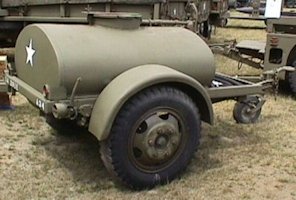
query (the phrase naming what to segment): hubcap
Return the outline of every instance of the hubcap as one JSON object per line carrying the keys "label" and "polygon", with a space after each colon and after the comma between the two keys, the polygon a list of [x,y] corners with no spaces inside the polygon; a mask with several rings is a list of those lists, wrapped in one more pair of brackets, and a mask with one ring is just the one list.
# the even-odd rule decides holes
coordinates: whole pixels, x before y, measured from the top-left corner
{"label": "hubcap", "polygon": [[131,142],[132,142],[131,158],[134,163],[139,169],[149,171],[149,172],[158,170],[169,165],[178,155],[178,150],[180,149],[182,142],[182,133],[184,127],[180,120],[174,112],[170,111],[163,111],[159,112],[155,112],[140,120],[136,125]]}
{"label": "hubcap", "polygon": [[242,111],[242,117],[246,119],[251,119],[255,118],[257,113],[252,110],[255,109],[256,106],[254,105],[245,105],[245,106]]}

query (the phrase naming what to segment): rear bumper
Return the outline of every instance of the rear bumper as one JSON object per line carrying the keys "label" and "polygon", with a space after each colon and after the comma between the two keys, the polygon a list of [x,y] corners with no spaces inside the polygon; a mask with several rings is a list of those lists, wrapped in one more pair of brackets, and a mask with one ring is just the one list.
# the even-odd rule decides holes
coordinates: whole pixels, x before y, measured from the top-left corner
{"label": "rear bumper", "polygon": [[[35,106],[46,114],[47,114],[51,113],[54,102],[49,100],[45,99],[42,93],[33,88],[17,77],[9,74],[8,71],[5,71],[5,83],[7,84],[6,88],[9,88],[16,91],[21,93],[23,95]],[[1,90],[2,87],[0,87]]]}

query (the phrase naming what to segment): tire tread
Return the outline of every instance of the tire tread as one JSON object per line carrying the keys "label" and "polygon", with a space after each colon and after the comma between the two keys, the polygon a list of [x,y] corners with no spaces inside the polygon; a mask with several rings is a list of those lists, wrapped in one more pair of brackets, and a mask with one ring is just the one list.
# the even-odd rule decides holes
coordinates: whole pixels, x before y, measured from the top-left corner
{"label": "tire tread", "polygon": [[[135,189],[143,189],[143,185],[135,185],[132,181],[127,175],[120,167],[120,163],[116,163],[112,155],[113,149],[112,149],[115,144],[115,139],[117,133],[119,135],[122,124],[127,118],[131,109],[135,106],[141,104],[146,101],[149,101],[149,97],[150,98],[156,97],[160,95],[167,94],[170,98],[174,98],[176,95],[184,101],[191,105],[191,109],[195,110],[198,121],[198,128],[199,126],[198,134],[200,131],[200,125],[201,125],[199,113],[197,107],[191,98],[186,94],[178,89],[166,86],[159,87],[154,87],[146,89],[133,97],[125,104],[118,114],[112,127],[110,136],[106,140],[101,142],[101,146],[100,150],[101,158],[108,172],[118,181],[123,183],[129,187]],[[183,166],[178,175],[183,172],[186,168],[190,160]],[[194,148],[195,152],[199,143],[200,133],[197,136],[197,143]],[[156,185],[148,185],[147,188],[154,187]]]}

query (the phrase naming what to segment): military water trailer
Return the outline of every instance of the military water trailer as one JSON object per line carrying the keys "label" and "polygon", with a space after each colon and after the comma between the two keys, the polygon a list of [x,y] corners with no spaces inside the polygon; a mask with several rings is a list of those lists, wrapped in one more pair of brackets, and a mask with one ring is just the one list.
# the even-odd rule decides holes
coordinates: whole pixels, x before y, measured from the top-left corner
{"label": "military water trailer", "polygon": [[[124,0],[72,0],[64,1],[54,0],[50,1],[44,0],[1,0],[0,5],[0,48],[4,48],[9,47],[13,48],[19,33],[26,26],[32,23],[49,23],[72,24],[88,24],[87,17],[89,13],[97,11],[104,12],[133,12],[140,13],[143,17],[142,24],[149,26],[180,26],[188,28],[194,32],[202,35],[208,39],[211,34],[211,25],[216,25],[218,16],[216,11],[222,8],[218,2],[223,0],[216,1],[206,0],[133,0],[128,1]],[[8,91],[4,83],[0,78],[0,92]],[[210,12],[212,8],[215,9],[214,13]],[[6,49],[0,49],[0,52],[6,51]],[[8,58],[11,58],[10,53]],[[215,17],[210,16],[215,15]]]}
{"label": "military water trailer", "polygon": [[[203,23],[208,22],[211,8],[210,5],[211,1],[207,0],[196,1],[180,0],[140,0],[132,0],[128,1],[124,0],[72,0],[66,1],[54,0],[50,1],[44,0],[2,0],[0,3],[0,48],[15,46],[16,39],[21,30],[26,26],[32,23],[49,23],[72,24],[88,24],[87,14],[94,11],[109,12],[133,12],[140,13],[143,17],[142,24],[149,26],[181,26],[186,27],[196,33],[201,32],[205,37],[209,37],[211,32],[209,26],[205,29],[201,28]],[[4,82],[0,78],[0,92],[4,92],[7,91]],[[0,53],[6,51],[5,49],[0,49]],[[11,57],[9,53],[9,58]]]}
{"label": "military water trailer", "polygon": [[32,24],[24,28],[17,39],[15,55],[15,63],[5,75],[6,82],[12,91],[18,91],[22,94],[49,119],[52,126],[58,128],[73,122],[80,126],[87,128],[100,142],[102,160],[108,170],[129,187],[139,189],[152,187],[158,184],[166,183],[177,177],[185,169],[198,146],[200,135],[201,121],[213,124],[213,112],[212,103],[230,99],[238,101],[233,112],[236,122],[251,123],[258,119],[264,101],[261,97],[274,81],[270,80],[255,84],[242,80],[215,73],[214,57],[208,45],[197,35],[190,31],[180,27],[143,26],[142,18],[139,14],[127,13],[117,13],[95,12],[87,15],[88,24]]}
{"label": "military water trailer", "polygon": [[[107,169],[124,183],[133,188],[150,188],[157,184],[168,182],[178,176],[186,167],[196,149],[200,135],[200,124],[202,120],[212,123],[213,113],[210,98],[204,86],[210,84],[215,75],[215,70],[212,53],[205,43],[195,34],[185,29],[176,27],[139,27],[140,22],[137,15],[118,14],[109,14],[105,18],[102,14],[96,14],[91,17],[91,25],[74,25],[34,24],[26,27],[17,38],[15,64],[17,77],[7,74],[6,79],[7,83],[22,94],[45,114],[53,116],[56,121],[66,119],[73,120],[81,126],[86,126],[89,130],[101,143],[100,147],[102,159]],[[100,20],[95,19],[98,15]]]}

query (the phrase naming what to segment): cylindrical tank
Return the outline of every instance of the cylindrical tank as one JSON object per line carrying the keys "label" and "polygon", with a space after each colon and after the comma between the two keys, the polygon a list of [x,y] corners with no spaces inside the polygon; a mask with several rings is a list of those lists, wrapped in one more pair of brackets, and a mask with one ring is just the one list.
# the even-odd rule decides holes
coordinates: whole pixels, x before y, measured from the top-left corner
{"label": "cylindrical tank", "polygon": [[[28,84],[41,92],[45,84],[52,88],[62,88],[66,89],[68,95],[70,95],[74,84],[78,77],[83,78],[78,88],[77,95],[87,95],[98,94],[110,81],[123,72],[131,68],[147,64],[158,64],[170,67],[182,72],[194,78],[204,85],[209,85],[213,79],[215,71],[213,54],[205,42],[192,32],[183,28],[173,27],[142,27],[132,30],[126,30],[110,28],[101,26],[79,25],[34,24],[26,27],[19,36],[16,46],[16,55],[15,60],[18,77]],[[139,74],[139,76],[145,76],[145,74]]]}

